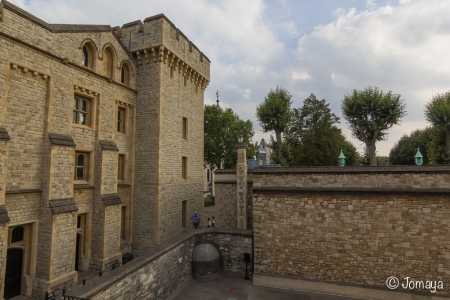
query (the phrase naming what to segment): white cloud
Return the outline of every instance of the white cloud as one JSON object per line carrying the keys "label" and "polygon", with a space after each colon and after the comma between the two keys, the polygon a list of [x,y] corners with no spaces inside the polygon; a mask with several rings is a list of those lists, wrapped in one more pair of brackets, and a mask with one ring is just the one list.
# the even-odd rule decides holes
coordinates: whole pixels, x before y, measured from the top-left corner
{"label": "white cloud", "polygon": [[291,77],[293,81],[302,80],[307,80],[311,78],[309,74],[306,72],[302,71],[298,71],[294,70],[292,73]]}

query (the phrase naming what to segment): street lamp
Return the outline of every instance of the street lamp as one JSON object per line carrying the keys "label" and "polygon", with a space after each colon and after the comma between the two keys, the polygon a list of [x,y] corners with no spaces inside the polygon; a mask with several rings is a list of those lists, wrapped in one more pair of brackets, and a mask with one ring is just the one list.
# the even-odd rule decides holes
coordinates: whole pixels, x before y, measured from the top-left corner
{"label": "street lamp", "polygon": [[339,162],[340,166],[345,166],[345,159],[346,159],[342,151],[342,150],[341,148],[340,154],[338,158],[339,158]]}
{"label": "street lamp", "polygon": [[419,149],[418,147],[417,152],[415,156],[415,164],[418,165],[422,165],[423,163],[423,157]]}

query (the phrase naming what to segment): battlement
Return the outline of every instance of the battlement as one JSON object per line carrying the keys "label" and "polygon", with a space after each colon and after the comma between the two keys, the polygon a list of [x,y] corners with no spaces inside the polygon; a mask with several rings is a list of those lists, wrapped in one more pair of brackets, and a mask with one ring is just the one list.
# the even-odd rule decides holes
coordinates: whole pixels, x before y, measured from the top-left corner
{"label": "battlement", "polygon": [[209,82],[210,72],[210,60],[192,41],[163,14],[159,14],[146,18],[143,22],[139,20],[133,21],[125,24],[121,27],[114,28],[116,34],[122,41],[137,60],[139,65],[160,62],[167,64],[176,71],[185,76],[191,81],[195,82],[205,89]]}

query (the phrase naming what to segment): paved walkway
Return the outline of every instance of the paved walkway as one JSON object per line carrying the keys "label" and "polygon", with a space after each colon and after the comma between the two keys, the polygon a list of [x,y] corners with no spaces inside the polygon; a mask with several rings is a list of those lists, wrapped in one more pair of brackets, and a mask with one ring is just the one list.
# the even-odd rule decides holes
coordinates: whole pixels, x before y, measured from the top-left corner
{"label": "paved walkway", "polygon": [[193,279],[183,288],[168,299],[173,300],[189,300],[193,299],[210,300],[228,300],[232,299],[239,300],[356,300],[356,299],[334,296],[301,292],[290,291],[264,287],[252,286],[252,280],[244,280],[242,274],[226,272],[222,272],[219,278],[209,280]]}

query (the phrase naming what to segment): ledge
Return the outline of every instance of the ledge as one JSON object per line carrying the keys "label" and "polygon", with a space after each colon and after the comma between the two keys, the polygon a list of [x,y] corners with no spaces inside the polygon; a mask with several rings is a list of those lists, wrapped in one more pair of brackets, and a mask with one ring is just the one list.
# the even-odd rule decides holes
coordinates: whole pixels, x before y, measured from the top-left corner
{"label": "ledge", "polygon": [[41,193],[44,191],[41,189],[25,189],[23,190],[8,190],[6,191],[6,195],[20,194],[33,193]]}
{"label": "ledge", "polygon": [[382,174],[391,173],[450,173],[450,165],[428,165],[426,166],[385,166],[379,167],[379,166],[343,167],[291,167],[259,168],[248,170],[248,173],[259,174],[276,174],[283,173],[292,174],[296,173],[301,174],[369,174],[384,173]]}
{"label": "ledge", "polygon": [[110,194],[105,194],[101,195],[101,197],[105,206],[110,206],[120,204],[122,204],[122,202],[118,194],[116,193],[112,193]]}
{"label": "ledge", "polygon": [[117,146],[113,141],[109,140],[99,140],[100,145],[103,150],[106,150],[119,151],[119,150]]}
{"label": "ledge", "polygon": [[438,189],[432,188],[428,189],[420,188],[398,189],[392,188],[355,188],[341,187],[321,188],[287,187],[265,186],[261,187],[257,187],[253,186],[253,190],[254,194],[261,193],[269,192],[271,193],[275,192],[282,193],[339,193],[372,194],[380,193],[387,194],[427,194],[450,195],[450,189]]}
{"label": "ledge", "polygon": [[116,185],[119,187],[131,187],[131,184],[129,183],[121,182]]}
{"label": "ledge", "polygon": [[10,137],[5,127],[0,127],[0,140],[10,140]]}
{"label": "ledge", "polygon": [[59,214],[69,212],[79,211],[73,198],[63,198],[65,199],[61,199],[49,200],[49,205],[54,215],[55,214]]}
{"label": "ledge", "polygon": [[4,206],[0,206],[0,222],[9,222],[10,220],[9,215],[8,217],[8,213],[5,207]]}
{"label": "ledge", "polygon": [[94,185],[84,184],[74,184],[74,190],[90,189],[95,189],[95,186]]}
{"label": "ledge", "polygon": [[214,183],[217,184],[237,184],[237,180],[215,180]]}
{"label": "ledge", "polygon": [[70,146],[76,146],[76,145],[72,137],[68,135],[53,133],[48,133],[48,136],[50,140],[53,145]]}

